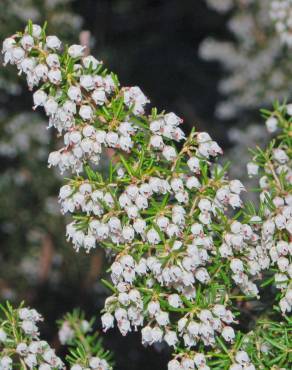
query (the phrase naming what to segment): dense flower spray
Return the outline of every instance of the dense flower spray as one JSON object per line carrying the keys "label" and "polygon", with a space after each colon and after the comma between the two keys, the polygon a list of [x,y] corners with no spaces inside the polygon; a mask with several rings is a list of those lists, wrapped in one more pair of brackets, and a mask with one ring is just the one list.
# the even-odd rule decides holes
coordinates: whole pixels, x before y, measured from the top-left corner
{"label": "dense flower spray", "polygon": [[291,123],[292,105],[290,104],[286,106],[276,106],[276,110],[272,113],[263,111],[267,118],[266,125],[269,132],[274,133],[276,132],[281,133],[273,140],[265,151],[259,149],[253,150],[253,160],[247,165],[247,169],[250,176],[259,175],[260,201],[261,199],[260,215],[259,219],[262,223],[258,233],[261,241],[261,246],[266,250],[266,254],[269,259],[275,273],[273,277],[277,288],[281,290],[280,308],[283,313],[292,311],[292,252],[291,248],[292,222],[292,194],[291,190],[292,178],[292,141],[291,137],[292,127]]}
{"label": "dense flower spray", "polygon": [[42,340],[39,331],[39,324],[44,318],[34,309],[27,308],[22,305],[15,310],[8,302],[6,306],[0,306],[0,370],[6,370],[19,369],[58,370],[67,368],[73,370],[88,370],[92,369],[99,370],[112,370],[111,354],[103,349],[101,339],[99,339],[97,333],[92,333],[93,320],[88,321],[84,319],[84,314],[77,310],[66,314],[63,320],[59,322],[60,327],[59,338],[62,345],[68,345],[69,353],[66,357],[66,364],[56,354],[46,341]]}
{"label": "dense flower spray", "polygon": [[[228,348],[235,354],[220,362],[223,368],[236,368],[254,369],[253,358],[243,348],[242,334],[236,330],[238,324],[236,303],[241,300],[261,297],[255,281],[262,278],[263,270],[274,271],[270,267],[274,261],[269,252],[274,244],[283,240],[287,243],[280,255],[287,259],[279,267],[282,272],[274,274],[271,281],[279,281],[279,276],[285,276],[285,284],[281,301],[290,299],[287,279],[291,279],[291,122],[288,107],[278,107],[269,119],[276,118],[275,128],[282,129],[270,161],[279,163],[277,170],[284,187],[276,198],[277,216],[268,212],[277,182],[270,171],[267,181],[271,194],[263,196],[259,215],[250,205],[244,209],[240,195],[245,190],[241,181],[228,179],[225,169],[216,164],[216,157],[223,152],[207,133],[193,130],[187,139],[181,129],[182,119],[173,113],[159,112],[154,108],[147,115],[145,107],[149,100],[138,87],[120,87],[117,76],[107,71],[101,62],[92,56],[83,56],[84,48],[78,44],[63,48],[57,36],[47,36],[43,27],[29,23],[24,33],[19,33],[3,41],[4,62],[12,64],[25,74],[30,89],[39,88],[33,92],[34,108],[43,107],[49,119],[49,127],[55,127],[64,140],[64,147],[49,154],[49,166],[57,166],[61,172],[73,174],[60,190],[59,197],[62,212],[73,214],[73,220],[67,227],[67,235],[77,251],[83,249],[88,252],[99,246],[105,249],[112,263],[110,268],[112,283],[107,283],[113,294],[106,300],[102,322],[105,332],[116,324],[123,335],[141,327],[143,345],[150,345],[164,341],[174,349],[174,359],[169,362],[168,369],[209,369],[219,351],[228,352]],[[114,153],[106,175],[102,176],[98,169],[98,164],[105,148],[112,148]],[[256,153],[248,173],[256,174],[261,162],[265,170],[272,171]],[[283,312],[289,311],[289,304],[283,311],[284,303],[280,303]],[[271,218],[275,229],[267,225]],[[278,219],[278,213],[284,217]]]}

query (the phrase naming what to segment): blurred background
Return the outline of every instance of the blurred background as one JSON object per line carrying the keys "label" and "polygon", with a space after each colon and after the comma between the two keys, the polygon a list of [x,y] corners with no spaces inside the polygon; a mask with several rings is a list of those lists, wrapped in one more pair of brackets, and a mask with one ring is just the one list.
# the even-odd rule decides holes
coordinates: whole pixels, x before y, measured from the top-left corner
{"label": "blurred background", "polygon": [[[40,24],[48,20],[48,33],[56,34],[67,43],[78,43],[81,31],[90,30],[90,49],[93,54],[118,75],[123,86],[138,85],[160,110],[172,111],[184,118],[184,128],[187,133],[194,126],[211,134],[225,150],[225,162],[229,159],[233,164],[231,176],[239,178],[250,188],[252,184],[245,174],[245,165],[248,160],[248,146],[263,145],[267,139],[259,111],[260,107],[270,108],[274,99],[289,99],[292,93],[290,82],[292,74],[291,54],[287,43],[271,14],[271,0],[76,0],[0,0],[0,32],[1,40],[24,27],[28,19]],[[17,303],[23,300],[40,311],[48,319],[43,329],[46,337],[57,345],[55,321],[65,312],[79,305],[89,315],[98,315],[107,293],[98,278],[106,276],[106,265],[102,252],[97,250],[89,255],[75,253],[71,245],[65,241],[65,219],[60,215],[57,199],[61,178],[57,172],[47,168],[47,156],[56,143],[55,133],[46,129],[46,116],[32,111],[32,96],[26,91],[25,82],[15,76],[13,68],[0,68],[0,301],[10,300]],[[118,370],[150,369],[163,369],[169,354],[163,346],[152,349],[143,349],[135,333],[124,338],[115,330],[105,336],[105,346],[114,350]]]}

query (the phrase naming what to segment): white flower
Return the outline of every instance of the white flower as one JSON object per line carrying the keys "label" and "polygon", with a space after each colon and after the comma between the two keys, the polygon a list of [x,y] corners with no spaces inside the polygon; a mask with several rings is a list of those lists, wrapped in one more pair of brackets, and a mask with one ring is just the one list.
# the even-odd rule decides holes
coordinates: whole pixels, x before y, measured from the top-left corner
{"label": "white flower", "polygon": [[280,230],[284,229],[286,225],[286,219],[283,215],[279,214],[274,218],[274,221],[276,225],[276,227]]}
{"label": "white flower", "polygon": [[79,115],[80,115],[82,119],[87,120],[91,120],[93,117],[93,111],[91,107],[87,105],[82,105],[79,110]]}
{"label": "white flower", "polygon": [[160,311],[160,305],[158,301],[150,301],[147,307],[147,311],[148,311],[150,316],[152,317],[159,313]]}
{"label": "white flower", "polygon": [[[35,63],[36,63],[34,59],[32,58],[23,58],[19,64],[18,65],[19,70],[22,71],[28,75],[29,74],[31,74],[32,75],[34,71],[35,76],[39,77],[38,76],[35,71]],[[42,78],[41,76],[40,78]]]}
{"label": "white flower", "polygon": [[46,102],[47,98],[47,94],[42,90],[37,90],[33,95],[34,104],[34,108],[38,107],[39,106],[43,106]]}
{"label": "white flower", "polygon": [[[37,25],[38,24],[33,24],[32,27],[32,36],[36,38],[39,38],[41,36],[42,30],[41,26]],[[26,32],[28,32],[28,28],[27,27],[25,28]]]}
{"label": "white flower", "polygon": [[235,333],[233,328],[229,326],[225,326],[222,331],[222,335],[224,339],[228,342],[232,342],[233,341],[235,337]]}
{"label": "white flower", "polygon": [[197,336],[200,332],[200,324],[198,322],[192,321],[188,324],[187,329],[188,331],[191,336]]}
{"label": "white flower", "polygon": [[278,148],[273,150],[273,156],[275,160],[281,164],[282,164],[286,163],[289,159],[285,151],[281,149]]}
{"label": "white flower", "polygon": [[76,102],[80,102],[82,98],[82,96],[80,88],[77,86],[70,86],[67,93],[69,98],[74,101]]}
{"label": "white flower", "polygon": [[199,220],[202,224],[207,225],[211,223],[211,217],[210,213],[206,212],[202,212],[201,214],[200,212],[199,219]]}
{"label": "white flower", "polygon": [[94,87],[94,81],[92,76],[90,75],[82,75],[80,78],[80,84],[84,89],[88,90],[92,90]]}
{"label": "white flower", "polygon": [[163,332],[159,327],[155,326],[156,327],[152,328],[151,333],[153,343],[157,342],[161,342],[163,338]]}
{"label": "white flower", "polygon": [[243,184],[238,180],[232,180],[231,182],[230,180],[229,187],[231,191],[232,192],[236,194],[240,194],[244,189],[245,191],[245,188]]}
{"label": "white flower", "polygon": [[169,314],[166,312],[161,311],[157,313],[155,317],[157,322],[160,326],[165,326],[169,324]]}
{"label": "white flower", "polygon": [[31,318],[31,311],[27,308],[22,308],[18,310],[18,314],[20,319],[23,320],[30,320]]}
{"label": "white flower", "polygon": [[70,370],[83,370],[82,366],[78,364],[73,364],[75,365],[71,366]]}
{"label": "white flower", "polygon": [[[194,364],[194,360],[188,357],[184,357],[181,362],[181,365],[184,370],[190,370],[195,368]],[[199,369],[201,370],[201,368]]]}
{"label": "white flower", "polygon": [[9,370],[12,369],[12,360],[11,358],[7,356],[4,356],[0,358],[0,361],[1,369],[5,370]]}
{"label": "white flower", "polygon": [[230,267],[233,272],[236,273],[243,272],[244,270],[243,262],[239,259],[235,258],[233,258],[230,263]]}
{"label": "white flower", "polygon": [[130,137],[131,136],[121,136],[119,139],[119,145],[121,149],[127,152],[130,152],[130,149],[133,147],[133,143]]}
{"label": "white flower", "polygon": [[180,232],[179,227],[177,225],[173,224],[169,224],[166,229],[165,231],[169,238],[172,238],[174,236],[178,236]]}
{"label": "white flower", "polygon": [[161,129],[164,124],[164,123],[162,119],[159,119],[155,120],[151,122],[150,123],[150,127],[149,125],[150,131],[152,131],[154,133],[159,133]]}
{"label": "white flower", "polygon": [[142,93],[141,89],[137,86],[133,86],[135,87],[124,88],[124,103],[129,107],[133,106],[133,113],[136,114],[143,114],[144,112],[144,108],[145,104],[149,102],[149,101],[146,96]]}
{"label": "white flower", "polygon": [[174,129],[172,136],[173,139],[177,141],[180,141],[185,139],[185,135],[183,131],[179,128],[178,127]]}
{"label": "white flower", "polygon": [[103,88],[98,88],[94,90],[91,96],[92,96],[92,98],[97,105],[103,105],[106,101],[106,96],[105,92]]}
{"label": "white flower", "polygon": [[204,268],[200,268],[195,271],[195,275],[196,279],[200,281],[200,282],[205,284],[209,282],[210,281],[210,277],[206,269]]}
{"label": "white flower", "polygon": [[183,122],[183,120],[174,113],[172,112],[171,112],[164,115],[164,119],[166,123],[167,124],[172,126],[176,126]]}
{"label": "white flower", "polygon": [[292,116],[292,104],[287,104],[286,109],[287,109],[287,113],[291,116]]}
{"label": "white flower", "polygon": [[289,266],[289,262],[288,258],[284,257],[280,257],[277,261],[277,265],[278,265],[280,271],[283,272],[287,271]]}
{"label": "white flower", "polygon": [[12,49],[12,53],[13,61],[17,63],[21,61],[24,57],[25,56],[25,52],[22,48],[18,47],[16,47]]}
{"label": "white flower", "polygon": [[109,329],[114,327],[114,317],[110,313],[106,313],[101,316],[102,325],[103,329],[105,332]]}
{"label": "white flower", "polygon": [[106,75],[103,79],[103,86],[105,90],[105,92],[109,94],[113,92],[114,91],[116,86],[114,81],[111,75]]}
{"label": "white flower", "polygon": [[174,346],[175,348],[175,346],[178,341],[178,339],[175,331],[167,331],[164,337],[164,339],[169,346]]}
{"label": "white flower", "polygon": [[0,342],[5,342],[7,339],[7,335],[5,331],[1,328],[0,329]]}
{"label": "white flower", "polygon": [[201,199],[198,204],[198,208],[203,212],[207,212],[211,211],[212,207],[211,202],[207,199]]}
{"label": "white flower", "polygon": [[28,348],[26,343],[22,342],[18,344],[16,348],[16,352],[22,356],[26,355]]}
{"label": "white flower", "polygon": [[206,359],[204,355],[205,354],[200,353],[196,353],[194,357],[194,362],[196,366],[200,369],[201,369],[200,366],[202,366],[206,364]]}
{"label": "white flower", "polygon": [[242,206],[242,202],[239,195],[237,194],[230,194],[229,197],[229,203],[232,208],[237,208]]}
{"label": "white flower", "polygon": [[199,189],[201,186],[200,181],[195,176],[191,176],[190,178],[189,176],[186,182],[186,187],[191,190],[191,189],[196,188],[194,189]]}
{"label": "white flower", "polygon": [[247,168],[248,176],[253,177],[251,176],[256,176],[258,173],[259,167],[256,163],[250,162],[247,164]]}
{"label": "white flower", "polygon": [[107,144],[111,147],[116,147],[119,141],[119,137],[117,133],[113,132],[108,132],[106,135],[106,140]]}
{"label": "white flower", "polygon": [[153,338],[152,337],[152,330],[150,326],[148,326],[144,327],[141,331],[142,337],[142,344],[148,344],[152,343]]}
{"label": "white flower", "polygon": [[46,39],[46,46],[51,49],[60,49],[61,45],[61,43],[60,39],[56,36],[47,36]]}
{"label": "white flower", "polygon": [[87,250],[89,250],[95,247],[95,237],[93,235],[89,234],[84,236],[84,242],[83,240],[84,246]]}
{"label": "white flower", "polygon": [[184,188],[183,181],[179,178],[173,178],[171,181],[171,188],[172,188],[174,192],[178,192],[182,190],[184,190]]}
{"label": "white flower", "polygon": [[168,363],[168,370],[183,370],[183,369],[180,364],[178,360],[174,359],[172,360]]}
{"label": "white flower", "polygon": [[50,348],[48,349],[46,349],[42,356],[43,356],[43,359],[47,362],[51,364],[53,364],[54,363],[56,359],[56,355],[54,350]]}
{"label": "white flower", "polygon": [[292,307],[291,306],[287,300],[286,298],[282,298],[279,302],[279,306],[282,312],[283,313],[287,312],[291,312]]}
{"label": "white flower", "polygon": [[124,226],[122,230],[122,234],[126,241],[131,241],[133,240],[135,235],[134,230],[131,226]]}
{"label": "white flower", "polygon": [[74,331],[70,326],[70,324],[66,321],[64,321],[58,333],[58,336],[61,343],[62,344],[64,345],[65,344],[72,340],[74,336]]}
{"label": "white flower", "polygon": [[60,63],[59,56],[56,54],[49,54],[46,59],[46,61],[49,67],[52,68],[58,68],[60,67]]}
{"label": "white flower", "polygon": [[89,68],[90,67],[94,70],[96,69],[99,64],[101,64],[101,62],[96,59],[96,58],[91,55],[87,56],[82,59],[82,62],[85,68]]}
{"label": "white flower", "polygon": [[169,223],[169,219],[167,217],[163,216],[160,216],[156,219],[156,223],[161,230],[166,230],[167,226],[168,228]]}
{"label": "white flower", "polygon": [[8,38],[7,38],[3,41],[2,48],[2,53],[4,53],[10,50],[15,47],[16,42],[14,38],[10,37]]}
{"label": "white flower", "polygon": [[136,266],[135,268],[135,272],[136,270],[137,274],[142,275],[146,274],[147,270],[147,264],[145,259],[143,257]]}
{"label": "white flower", "polygon": [[240,222],[236,221],[234,221],[230,226],[231,232],[235,234],[237,234],[241,233],[242,229],[242,224]]}
{"label": "white flower", "polygon": [[222,204],[227,204],[229,201],[230,191],[229,187],[223,187],[219,189],[218,189],[216,193],[216,198],[219,200],[217,201],[224,203]]}
{"label": "white flower", "polygon": [[22,37],[20,42],[22,47],[26,50],[30,50],[34,45],[34,41],[33,37],[27,34]]}
{"label": "white flower", "polygon": [[204,143],[210,141],[211,141],[211,139],[210,135],[206,132],[200,132],[199,134],[198,132],[197,139],[198,143]]}
{"label": "white flower", "polygon": [[37,359],[35,354],[28,354],[27,357],[24,358],[25,363],[27,364],[29,368],[32,368],[36,366],[37,364]]}
{"label": "white flower", "polygon": [[175,240],[173,243],[171,250],[172,249],[174,251],[176,251],[182,247],[183,243],[179,240]]}
{"label": "white flower", "polygon": [[73,58],[78,58],[83,56],[85,48],[87,47],[79,45],[73,44],[75,45],[71,45],[68,49],[68,54]]}
{"label": "white flower", "polygon": [[31,335],[35,334],[37,332],[37,328],[33,321],[28,320],[24,320],[21,324],[21,326],[23,330],[26,334]]}
{"label": "white flower", "polygon": [[47,115],[54,115],[57,111],[58,107],[58,103],[52,98],[48,98],[44,104],[44,108]]}
{"label": "white flower", "polygon": [[194,173],[199,173],[200,171],[200,166],[199,159],[196,157],[191,157],[187,162],[187,164],[191,171],[196,172]]}
{"label": "white flower", "polygon": [[158,244],[160,241],[160,237],[157,231],[153,228],[149,230],[146,235],[147,235],[147,239],[150,244]]}
{"label": "white flower", "polygon": [[48,77],[51,83],[55,84],[59,84],[62,80],[62,78],[61,71],[58,69],[51,69],[48,73]]}
{"label": "white flower", "polygon": [[182,302],[178,294],[172,294],[168,296],[168,302],[170,305],[171,306],[177,308],[181,306],[182,304]]}
{"label": "white flower", "polygon": [[169,161],[173,161],[177,156],[176,150],[171,146],[165,146],[163,149],[162,154],[165,158],[165,159]]}
{"label": "white flower", "polygon": [[144,233],[146,226],[146,222],[142,219],[136,219],[133,224],[133,227],[137,233],[141,234]]}
{"label": "white flower", "polygon": [[101,363],[101,359],[98,357],[91,357],[89,361],[89,364],[90,368],[95,369],[100,369],[103,367],[100,367]]}
{"label": "white flower", "polygon": [[194,223],[193,225],[192,223],[191,230],[192,234],[196,236],[201,235],[199,234],[203,233],[203,227],[202,225],[198,223]]}
{"label": "white flower", "polygon": [[274,117],[272,116],[268,118],[265,123],[268,131],[271,133],[273,133],[277,130],[278,126],[278,120]]}
{"label": "white flower", "polygon": [[242,365],[248,364],[250,361],[250,359],[248,355],[245,351],[238,351],[236,354],[235,358],[238,363]]}
{"label": "white flower", "polygon": [[159,135],[153,135],[152,137],[151,135],[150,141],[150,145],[154,148],[158,149],[162,149],[164,147],[164,143],[162,137]]}

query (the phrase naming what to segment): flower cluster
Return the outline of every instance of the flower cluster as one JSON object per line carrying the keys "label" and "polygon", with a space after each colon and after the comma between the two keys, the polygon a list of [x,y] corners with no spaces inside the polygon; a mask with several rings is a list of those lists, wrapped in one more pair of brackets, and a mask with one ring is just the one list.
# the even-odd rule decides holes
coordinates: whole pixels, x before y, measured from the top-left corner
{"label": "flower cluster", "polygon": [[185,354],[177,354],[169,363],[168,370],[183,370],[198,369],[202,370],[217,369],[245,370],[266,369],[270,369],[277,368],[285,370],[289,368],[292,358],[290,349],[292,344],[291,329],[292,319],[286,318],[286,320],[280,322],[276,322],[260,319],[254,329],[246,334],[238,335],[232,347],[228,349],[223,343],[219,352],[214,352],[210,351],[204,354],[199,352],[193,351],[186,356]]}
{"label": "flower cluster", "polygon": [[286,44],[290,47],[292,46],[292,4],[291,0],[272,0],[270,7],[270,13],[271,19],[275,22],[275,26],[277,31],[280,35],[282,42]]}
{"label": "flower cluster", "polygon": [[[242,299],[260,297],[256,282],[273,262],[268,252],[274,241],[272,229],[262,217],[271,218],[283,243],[291,233],[291,191],[280,186],[274,206],[270,204],[260,216],[242,209],[241,193],[246,189],[239,180],[229,180],[225,169],[215,162],[222,149],[207,133],[193,130],[187,139],[179,127],[183,120],[173,113],[160,112],[153,108],[148,114],[144,105],[149,101],[138,87],[120,88],[116,75],[107,72],[99,61],[92,56],[84,57],[82,45],[72,45],[61,52],[61,41],[55,36],[46,36],[44,29],[30,23],[25,31],[5,40],[3,48],[5,60],[26,73],[29,87],[41,84],[34,94],[34,106],[44,106],[50,122],[64,137],[65,147],[49,155],[49,165],[58,165],[61,171],[72,169],[73,175],[60,190],[59,197],[62,213],[72,213],[73,220],[67,227],[67,237],[71,239],[76,250],[83,249],[87,252],[99,245],[105,249],[111,260],[111,283],[107,283],[113,294],[106,300],[102,322],[105,332],[116,324],[123,336],[141,326],[142,342],[146,346],[164,341],[173,348],[176,354],[168,369],[207,369],[205,348],[213,348],[214,352],[231,346],[238,339],[235,330],[237,311],[236,304],[238,296]],[[269,178],[274,178],[275,162],[280,168],[278,183],[291,181],[291,121],[284,120],[283,132],[287,132],[287,141],[283,140],[277,147],[271,146],[271,158],[254,157],[252,172],[256,174],[259,162],[268,167]],[[108,172],[103,176],[96,166],[104,147],[114,148]],[[232,366],[253,369],[251,359],[240,351]],[[74,340],[74,328],[66,322],[61,329],[62,342]],[[26,60],[33,61],[33,68],[24,71],[22,66]],[[270,199],[274,193],[268,194],[266,187],[261,198]],[[289,275],[287,263],[284,259],[281,265]],[[42,65],[43,75],[36,74],[37,67]],[[281,257],[288,255],[282,243]],[[94,99],[102,90],[104,99]],[[80,368],[88,366],[87,358]],[[273,206],[277,211],[277,215],[273,215]],[[200,350],[194,355],[193,348]]]}
{"label": "flower cluster", "polygon": [[15,309],[8,305],[7,308],[1,308],[6,317],[0,321],[0,348],[1,346],[0,365],[1,369],[6,370],[12,370],[12,368],[33,369],[37,368],[41,370],[51,370],[64,369],[64,364],[60,358],[56,356],[55,352],[46,341],[40,339],[38,326],[38,322],[43,320],[41,315],[36,310],[23,307]]}
{"label": "flower cluster", "polygon": [[31,309],[21,306],[15,310],[8,302],[6,307],[1,306],[1,314],[5,316],[0,318],[0,370],[25,369],[54,370],[62,369],[79,370],[85,369],[106,370],[112,369],[111,360],[111,354],[103,349],[101,341],[96,334],[91,334],[93,321],[89,322],[84,319],[84,315],[77,310],[72,313],[66,314],[64,320],[60,321],[61,328],[59,334],[61,343],[69,346],[69,354],[66,359],[70,366],[66,367],[64,362],[58,357],[48,343],[40,338],[38,323],[44,319],[35,309]]}
{"label": "flower cluster", "polygon": [[282,131],[282,135],[276,138],[264,152],[260,149],[255,151],[252,160],[248,165],[248,171],[251,176],[259,175],[259,187],[261,191],[260,196],[262,211],[259,220],[262,224],[259,233],[262,248],[266,251],[265,255],[276,270],[274,277],[275,284],[281,291],[280,307],[282,312],[291,312],[292,308],[292,246],[291,242],[292,228],[292,196],[291,192],[292,178],[291,126],[292,106],[290,105],[277,106],[274,112],[266,112],[266,124],[268,131],[274,133],[278,131]]}

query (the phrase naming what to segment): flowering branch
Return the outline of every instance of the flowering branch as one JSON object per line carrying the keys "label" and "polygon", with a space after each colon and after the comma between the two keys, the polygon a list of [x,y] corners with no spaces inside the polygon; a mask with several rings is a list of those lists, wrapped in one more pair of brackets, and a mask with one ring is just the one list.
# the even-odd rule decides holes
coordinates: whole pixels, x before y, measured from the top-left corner
{"label": "flowering branch", "polygon": [[[6,306],[1,306],[0,327],[0,368],[3,370],[19,369],[24,370],[28,369],[53,370],[66,369],[65,364],[55,353],[46,341],[41,340],[38,325],[43,319],[41,315],[34,309],[27,308],[22,305],[15,310],[8,302]],[[60,323],[61,327],[59,334],[61,343],[69,345],[70,353],[66,359],[70,365],[67,369],[76,370],[90,369],[105,370],[112,370],[111,355],[108,351],[103,350],[101,341],[96,334],[91,334],[93,321],[89,322],[85,320],[83,314],[76,310],[71,314],[68,313]]]}
{"label": "flowering branch", "polygon": [[[163,341],[174,348],[174,358],[168,365],[168,369],[208,369],[207,363],[223,351],[228,354],[230,368],[243,363],[254,369],[251,358],[245,351],[239,361],[236,354],[240,347],[242,334],[234,329],[237,325],[238,301],[261,298],[255,281],[261,279],[263,271],[270,268],[269,248],[264,237],[268,207],[272,207],[271,202],[263,202],[260,217],[251,206],[243,207],[240,195],[245,189],[240,181],[227,179],[226,169],[216,164],[216,157],[223,152],[207,133],[193,130],[187,139],[179,126],[183,120],[173,113],[158,112],[154,107],[149,114],[145,114],[145,106],[149,101],[138,87],[120,87],[117,76],[107,71],[101,62],[92,56],[84,56],[84,47],[78,45],[62,48],[61,41],[55,36],[46,36],[45,29],[29,23],[24,33],[18,33],[4,41],[3,48],[5,63],[15,64],[20,72],[26,75],[29,88],[40,87],[33,95],[34,107],[43,106],[49,118],[49,127],[55,126],[60,136],[64,133],[64,147],[49,154],[49,166],[58,166],[61,172],[71,171],[73,175],[60,190],[59,197],[62,213],[72,213],[73,221],[67,227],[67,235],[76,250],[84,249],[88,252],[97,245],[105,249],[112,263],[110,268],[112,283],[106,282],[113,294],[106,300],[102,322],[105,331],[113,327],[115,322],[123,335],[142,326],[142,344],[149,345]],[[255,174],[261,162],[268,163],[275,186],[280,193],[286,188],[282,171],[275,168],[275,159],[260,151],[249,167]],[[287,216],[278,238],[286,240],[291,234],[291,187],[288,187],[286,198],[281,198]],[[282,117],[289,123],[287,127],[289,142],[280,135],[276,157],[283,158],[282,150],[291,162],[291,118]],[[113,148],[113,156],[105,175],[97,167],[105,148]],[[291,174],[287,180],[291,186]]]}

